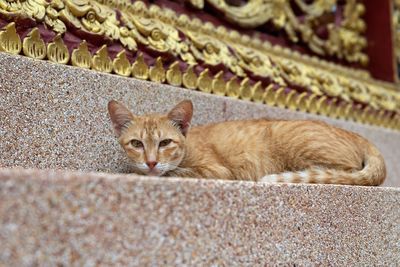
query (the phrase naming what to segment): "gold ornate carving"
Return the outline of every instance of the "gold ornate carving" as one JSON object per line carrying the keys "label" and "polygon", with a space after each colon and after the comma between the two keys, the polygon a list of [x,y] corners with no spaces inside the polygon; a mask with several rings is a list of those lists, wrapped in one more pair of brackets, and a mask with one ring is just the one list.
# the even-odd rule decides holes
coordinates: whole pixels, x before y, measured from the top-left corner
{"label": "gold ornate carving", "polygon": [[175,61],[174,63],[170,65],[169,69],[167,70],[166,77],[168,83],[175,86],[181,86],[182,82],[182,74],[180,70],[179,63],[179,61]]}
{"label": "gold ornate carving", "polygon": [[240,90],[239,88],[240,94],[241,99],[248,100],[250,101],[252,97],[252,93],[250,89],[250,84],[249,77],[248,79],[247,77],[243,79],[240,85]]}
{"label": "gold ornate carving", "polygon": [[[179,16],[169,9],[161,9],[155,5],[146,6],[143,2],[137,1],[132,4],[130,1],[124,0],[93,1],[89,0],[57,0],[50,3],[37,1],[36,5],[42,4],[46,11],[45,16],[45,23],[57,32],[65,32],[65,24],[71,25],[75,28],[92,35],[102,36],[119,41],[131,51],[136,51],[138,42],[155,51],[169,53],[180,58],[190,64],[195,64],[200,61],[212,66],[223,64],[239,77],[244,77],[244,69],[262,77],[266,76],[280,84],[284,84],[279,74],[271,65],[267,50],[271,50],[270,46],[256,38],[230,31],[223,27],[216,28],[210,23],[203,23],[197,19],[190,19],[185,15]],[[182,39],[178,31],[185,33],[186,39]],[[34,17],[34,13],[26,11],[25,15]],[[119,8],[120,20],[118,18],[115,8]],[[287,52],[272,48],[276,52]],[[354,48],[350,55],[356,55]],[[357,21],[356,17],[349,21]],[[20,12],[25,12],[22,6]],[[344,20],[346,25],[352,25]],[[341,47],[338,51],[344,51]],[[355,1],[347,0],[351,3]]]}
{"label": "gold ornate carving", "polygon": [[226,91],[225,88],[226,84],[223,77],[224,72],[222,70],[215,75],[211,85],[212,89],[212,91],[214,94],[224,96]]}
{"label": "gold ornate carving", "polygon": [[[254,28],[270,22],[277,28],[285,31],[292,42],[299,42],[300,40],[306,43],[312,51],[320,55],[328,55],[343,58],[350,62],[359,62],[364,65],[368,63],[368,56],[362,51],[366,46],[366,40],[362,34],[365,30],[365,24],[361,17],[365,11],[364,5],[354,0],[347,0],[344,10],[344,20],[338,25],[333,21],[327,25],[329,36],[327,40],[321,38],[315,33],[314,26],[322,21],[324,15],[328,14],[337,7],[337,0],[317,0],[307,5],[303,0],[295,0],[297,7],[303,13],[301,22],[297,17],[292,7],[291,1],[287,0],[250,0],[241,6],[230,5],[227,1],[221,0],[205,0],[215,8],[224,14],[225,17],[232,22],[247,28]],[[194,6],[198,8],[203,8],[204,4],[201,0],[188,0]]]}
{"label": "gold ornate carving", "polygon": [[126,51],[124,50],[122,50],[122,51],[118,53],[116,57],[113,61],[113,68],[115,73],[121,75],[121,76],[125,76],[127,77],[131,75],[132,69],[131,65],[126,55]]}
{"label": "gold ornate carving", "polygon": [[92,35],[105,36],[111,39],[115,40],[119,39],[120,35],[119,23],[116,12],[108,7],[92,0],[57,0],[63,3],[58,5],[54,5],[53,8],[58,15],[58,19],[67,24],[71,24],[75,28]]}
{"label": "gold ornate carving", "polygon": [[[195,62],[192,55],[190,54],[188,45],[179,37],[179,33],[177,29],[170,25],[162,23],[158,20],[144,17],[136,16],[128,12],[122,14],[122,20],[127,24],[126,35],[132,39],[147,46],[155,51],[167,53],[168,52],[175,56],[179,56],[183,60],[192,64]],[[156,14],[161,11],[154,10],[157,6],[153,6],[152,12]],[[128,38],[125,38],[125,42],[127,42]]]}
{"label": "gold ornate carving", "polygon": [[49,4],[44,0],[0,0],[0,14],[10,17],[14,17],[16,16],[26,18],[32,18],[36,20],[42,21],[46,14],[46,8]]}
{"label": "gold ornate carving", "polygon": [[35,28],[24,38],[23,43],[23,51],[25,55],[33,58],[40,59],[44,59],[46,56],[46,46],[44,42],[41,38],[38,28]]}
{"label": "gold ornate carving", "polygon": [[150,80],[155,82],[162,83],[164,82],[166,78],[166,74],[161,57],[158,57],[156,60],[155,65],[151,67],[150,66],[149,74]]}
{"label": "gold ornate carving", "polygon": [[143,55],[140,53],[135,61],[132,66],[132,73],[135,78],[144,79],[146,80],[148,78],[149,74],[149,69],[147,65],[144,61]]}
{"label": "gold ornate carving", "polygon": [[61,10],[65,7],[64,3],[60,0],[52,0],[54,1],[50,1],[50,3],[46,8],[46,10],[45,23],[56,32],[59,33],[63,33],[67,31],[66,26],[63,21],[59,19],[59,14],[57,10]]}
{"label": "gold ornate carving", "polygon": [[226,92],[229,97],[235,98],[239,98],[240,94],[240,85],[238,82],[238,81],[237,77],[233,76],[228,82],[226,86]]}
{"label": "gold ornate carving", "polygon": [[191,40],[190,49],[196,59],[207,64],[207,65],[216,66],[222,64],[226,66],[233,72],[239,76],[244,76],[244,70],[239,66],[237,58],[236,58],[231,54],[227,45],[217,39],[204,35],[196,33],[196,34],[190,31],[186,31],[186,36]]}
{"label": "gold ornate carving", "polygon": [[18,54],[21,52],[22,48],[22,44],[21,40],[19,36],[16,32],[15,23],[13,22],[4,27],[0,32],[0,51],[4,51],[13,54]]}
{"label": "gold ornate carving", "polygon": [[252,86],[251,90],[252,100],[255,102],[263,103],[264,99],[265,90],[264,89],[262,86],[262,84],[260,80],[259,82],[258,82]]}
{"label": "gold ornate carving", "polygon": [[239,60],[238,65],[244,69],[258,76],[263,77],[268,77],[272,79],[276,83],[282,85],[286,84],[282,78],[280,74],[278,69],[274,67],[270,57],[263,53],[255,49],[249,48],[245,46],[237,44],[233,44],[234,50]]}
{"label": "gold ornate carving", "polygon": [[274,106],[276,104],[275,101],[275,90],[274,92],[273,87],[275,86],[271,85],[267,87],[264,96],[264,101],[267,105]]}
{"label": "gold ornate carving", "polygon": [[83,41],[83,42],[79,44],[78,48],[74,49],[72,53],[71,60],[73,66],[75,66],[83,68],[90,68],[92,64],[92,57],[88,49],[86,41]]}
{"label": "gold ornate carving", "polygon": [[[93,35],[102,36],[119,41],[131,51],[136,51],[138,42],[160,52],[167,52],[179,57],[190,64],[196,64],[199,60],[211,65],[222,63],[232,70],[236,75],[243,76],[243,69],[252,71],[259,75],[279,79],[279,75],[271,73],[269,61],[262,50],[267,47],[259,39],[246,36],[233,31],[229,32],[223,27],[214,28],[210,23],[203,23],[197,19],[190,19],[185,15],[178,16],[175,12],[165,8],[161,9],[153,4],[148,7],[142,2],[138,1],[118,0],[97,1],[87,0],[58,0],[47,2],[43,0],[26,0],[35,7],[33,12],[27,5],[18,4],[14,7],[16,14],[27,16],[38,19],[44,15],[44,21],[51,28],[57,32],[63,33],[66,29],[65,24],[71,25],[79,30]],[[343,27],[362,29],[363,22],[359,20],[359,13],[363,13],[363,8],[356,8],[355,14],[343,20]],[[325,10],[319,0],[306,8],[313,17],[317,11]],[[348,54],[353,56],[357,55],[357,45],[352,45],[351,39],[345,38],[343,42],[351,50]],[[362,7],[353,0],[347,0],[346,9],[351,11],[351,7]],[[281,1],[283,6],[287,8],[287,1],[273,0],[270,4]],[[187,39],[183,40],[179,35],[178,30],[186,34]],[[244,52],[242,47],[248,47],[259,47]],[[340,53],[346,50],[341,46],[337,46]],[[120,21],[117,15],[115,8],[119,9]],[[346,35],[344,31],[336,36]],[[233,49],[235,56],[229,51]],[[330,6],[336,1],[330,1]],[[208,38],[207,43],[203,38]],[[283,12],[280,8],[277,12]],[[212,56],[216,53],[216,57]]]}
{"label": "gold ornate carving", "polygon": [[186,71],[183,75],[182,80],[183,85],[187,88],[190,89],[196,89],[198,85],[197,83],[198,79],[198,78],[194,71],[194,67],[193,66],[189,66]]}
{"label": "gold ornate carving", "polygon": [[[286,88],[282,87],[275,91],[274,93],[274,97],[273,97],[275,105],[281,108],[285,108],[286,102],[286,96],[285,89]],[[310,109],[311,112],[315,113],[315,111]]]}
{"label": "gold ornate carving", "polygon": [[395,51],[397,60],[397,64],[400,65],[400,0],[393,0],[393,13],[392,18],[394,29],[394,35],[395,41],[394,39]]}
{"label": "gold ornate carving", "polygon": [[96,53],[93,57],[92,60],[92,65],[93,69],[100,71],[109,73],[112,71],[113,67],[111,58],[108,55],[107,46],[105,45],[103,45]]}
{"label": "gold ornate carving", "polygon": [[67,64],[69,60],[70,57],[68,49],[65,45],[61,37],[61,34],[57,34],[54,39],[53,42],[49,43],[47,47],[47,56],[49,60],[58,63],[63,64]]}
{"label": "gold ornate carving", "polygon": [[210,76],[209,75],[209,71],[210,70],[206,69],[200,73],[197,84],[198,84],[198,86],[199,90],[207,93],[211,93],[212,87],[212,80]]}
{"label": "gold ornate carving", "polygon": [[287,96],[287,99],[285,101],[286,103],[286,107],[291,110],[296,110],[297,108],[296,103],[296,99],[297,95],[296,91],[292,90]]}

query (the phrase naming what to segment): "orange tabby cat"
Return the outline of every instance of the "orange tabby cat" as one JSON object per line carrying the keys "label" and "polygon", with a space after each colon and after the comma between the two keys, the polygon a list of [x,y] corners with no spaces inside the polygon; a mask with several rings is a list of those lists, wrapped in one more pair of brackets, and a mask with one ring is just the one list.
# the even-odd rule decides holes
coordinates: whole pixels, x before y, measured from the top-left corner
{"label": "orange tabby cat", "polygon": [[178,104],[166,115],[154,114],[142,116],[133,115],[124,105],[112,100],[108,103],[109,114],[120,143],[133,163],[136,172],[147,175],[213,178],[236,180],[247,180],[271,182],[318,183],[365,185],[379,185],[385,180],[386,170],[383,158],[377,148],[359,135],[329,125],[318,121],[272,121],[263,119],[242,121],[230,121],[189,128],[193,111],[192,101],[186,100]]}

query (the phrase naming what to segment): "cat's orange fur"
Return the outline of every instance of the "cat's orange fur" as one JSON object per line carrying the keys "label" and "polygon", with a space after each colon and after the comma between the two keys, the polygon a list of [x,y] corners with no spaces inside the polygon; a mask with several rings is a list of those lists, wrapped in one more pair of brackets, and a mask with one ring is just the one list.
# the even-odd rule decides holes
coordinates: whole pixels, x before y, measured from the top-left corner
{"label": "cat's orange fur", "polygon": [[193,110],[192,103],[187,100],[180,103],[166,115],[154,114],[142,116],[135,116],[126,107],[115,101],[109,101],[109,112],[118,140],[132,161],[136,172],[148,175],[159,175],[185,177],[214,178],[234,180],[247,180],[273,182],[318,183],[364,185],[379,185],[385,180],[386,170],[383,158],[377,148],[361,136],[318,121],[272,121],[263,119],[242,121],[230,121],[189,128]]}

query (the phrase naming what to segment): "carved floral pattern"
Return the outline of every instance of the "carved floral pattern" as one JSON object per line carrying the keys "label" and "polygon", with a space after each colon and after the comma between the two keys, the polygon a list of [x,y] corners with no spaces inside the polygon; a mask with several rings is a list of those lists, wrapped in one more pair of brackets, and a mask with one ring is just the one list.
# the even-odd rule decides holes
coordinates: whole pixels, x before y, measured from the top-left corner
{"label": "carved floral pattern", "polygon": [[[327,39],[321,38],[314,29],[316,24],[321,24],[324,15],[333,13],[338,6],[337,0],[315,0],[308,4],[303,0],[296,0],[294,1],[300,11],[302,12],[301,19],[296,16],[290,0],[250,0],[241,6],[230,5],[226,0],[205,0],[224,15],[231,22],[246,28],[253,28],[261,26],[269,21],[278,29],[285,31],[290,40],[295,43],[302,41],[316,54],[334,56],[349,62],[356,62],[366,65],[368,62],[368,56],[362,51],[366,46],[366,40],[363,34],[366,28],[365,23],[361,18],[365,11],[364,5],[354,0],[347,0],[345,5],[343,14],[344,18],[338,26],[334,21],[327,23],[328,35]],[[194,6],[200,9],[204,8],[204,0],[186,0]]]}

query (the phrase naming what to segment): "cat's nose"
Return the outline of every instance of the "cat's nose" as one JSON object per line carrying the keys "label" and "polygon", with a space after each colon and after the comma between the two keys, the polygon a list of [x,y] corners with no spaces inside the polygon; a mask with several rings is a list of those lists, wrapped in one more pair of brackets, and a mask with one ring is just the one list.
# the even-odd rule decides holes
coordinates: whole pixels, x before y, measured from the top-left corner
{"label": "cat's nose", "polygon": [[149,169],[153,169],[157,164],[157,162],[155,161],[148,161],[150,162],[146,162],[146,163],[149,168]]}

